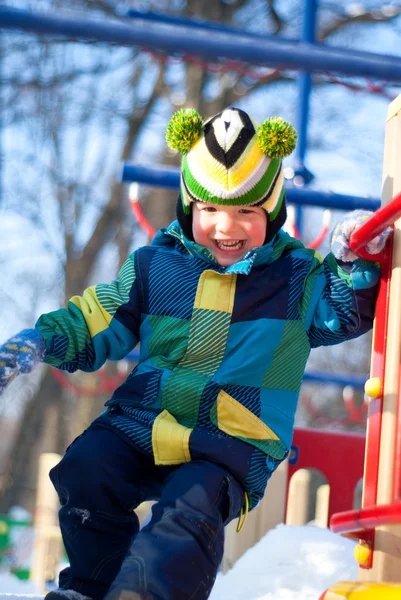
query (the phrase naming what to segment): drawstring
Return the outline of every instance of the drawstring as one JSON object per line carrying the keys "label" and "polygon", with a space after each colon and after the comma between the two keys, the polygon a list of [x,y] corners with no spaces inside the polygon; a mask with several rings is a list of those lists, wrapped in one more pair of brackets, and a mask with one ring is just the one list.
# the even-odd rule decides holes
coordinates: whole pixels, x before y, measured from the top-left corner
{"label": "drawstring", "polygon": [[245,504],[245,509],[241,506],[239,514],[238,522],[236,530],[238,534],[243,528],[247,519],[249,508],[249,500],[247,492],[244,492]]}

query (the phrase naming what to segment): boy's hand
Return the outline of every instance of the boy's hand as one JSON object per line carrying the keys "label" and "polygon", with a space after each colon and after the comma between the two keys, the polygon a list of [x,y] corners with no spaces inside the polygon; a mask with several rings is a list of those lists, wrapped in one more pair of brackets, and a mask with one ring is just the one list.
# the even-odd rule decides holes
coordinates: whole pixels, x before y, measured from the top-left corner
{"label": "boy's hand", "polygon": [[44,341],[42,337],[38,331],[34,329],[26,329],[11,338],[0,346],[0,393],[1,395],[9,382],[16,376],[21,373],[30,373],[35,366],[44,359],[46,352]]}
{"label": "boy's hand", "polygon": [[[346,262],[353,262],[359,257],[351,251],[349,244],[350,237],[353,231],[358,228],[368,219],[372,216],[373,212],[365,210],[355,210],[342,218],[334,229],[331,240],[331,251],[337,259]],[[366,245],[366,251],[370,254],[374,255],[380,253],[383,249],[390,233],[391,229],[387,228]]]}

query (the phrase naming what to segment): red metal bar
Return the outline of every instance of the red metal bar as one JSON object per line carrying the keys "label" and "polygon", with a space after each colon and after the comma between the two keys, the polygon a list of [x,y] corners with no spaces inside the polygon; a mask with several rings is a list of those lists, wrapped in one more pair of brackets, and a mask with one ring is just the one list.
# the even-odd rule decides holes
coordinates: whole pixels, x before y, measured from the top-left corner
{"label": "red metal bar", "polygon": [[314,406],[308,393],[302,391],[300,397],[300,403],[307,411],[310,418],[314,423],[324,427],[329,426],[333,424],[342,426],[347,425],[359,424],[365,427],[368,408],[367,403],[363,403],[359,409],[356,403],[354,397],[349,396],[345,397],[343,392],[344,402],[345,408],[348,414],[345,418],[334,418],[324,414],[319,408]]}
{"label": "red metal bar", "polygon": [[387,204],[378,209],[366,222],[351,234],[350,241],[350,247],[353,252],[362,258],[369,260],[377,260],[381,262],[385,259],[383,253],[372,255],[365,250],[365,246],[385,229],[396,221],[401,215],[401,193],[399,193]]}
{"label": "red metal bar", "polygon": [[[386,248],[386,259],[382,264],[378,296],[376,304],[374,333],[373,338],[373,348],[371,364],[371,378],[378,377],[382,382],[382,392],[383,388],[385,367],[388,320],[388,314],[392,253],[392,243],[390,247]],[[364,507],[376,505],[381,434],[382,408],[383,398],[381,393],[380,398],[371,398],[368,407],[368,412],[365,457],[363,503]]]}
{"label": "red metal bar", "polygon": [[130,198],[130,202],[133,213],[137,221],[140,226],[151,239],[156,235],[156,231],[150,224],[145,217],[142,211],[139,201],[136,199]]}
{"label": "red metal bar", "polygon": [[[331,210],[325,210],[323,214],[323,224],[322,229],[319,233],[315,239],[305,246],[308,248],[317,250],[323,242],[329,233],[331,217]],[[287,224],[288,223],[292,229],[292,234],[296,239],[300,240],[300,234],[295,221],[294,207],[291,204],[288,208]]]}
{"label": "red metal bar", "polygon": [[330,521],[330,529],[335,533],[359,533],[363,538],[363,532],[383,525],[394,524],[401,523],[401,503],[393,503],[386,505],[381,505],[368,507],[357,510],[348,511],[333,515]]}
{"label": "red metal bar", "polygon": [[348,413],[348,417],[342,421],[348,423],[356,423],[364,425],[366,421],[366,416],[368,408],[367,403],[364,402],[359,408],[355,402],[355,398],[354,389],[350,386],[346,386],[343,391],[343,399],[345,407]]}
{"label": "red metal bar", "polygon": [[76,384],[68,377],[65,372],[61,371],[56,368],[52,368],[51,372],[55,380],[64,388],[75,393],[86,395],[92,397],[112,392],[123,382],[127,375],[123,373],[118,373],[113,376],[108,376],[106,372],[102,370],[99,373],[100,382],[96,381],[94,387]]}
{"label": "red metal bar", "polygon": [[310,243],[307,247],[313,249],[318,249],[323,242],[329,232],[330,225],[331,219],[331,210],[325,210],[323,214],[323,226],[321,231],[316,238],[312,241]]}
{"label": "red metal bar", "polygon": [[329,231],[329,227],[323,227],[323,228],[315,239],[310,242],[307,246],[308,248],[317,250],[323,242],[327,235]]}

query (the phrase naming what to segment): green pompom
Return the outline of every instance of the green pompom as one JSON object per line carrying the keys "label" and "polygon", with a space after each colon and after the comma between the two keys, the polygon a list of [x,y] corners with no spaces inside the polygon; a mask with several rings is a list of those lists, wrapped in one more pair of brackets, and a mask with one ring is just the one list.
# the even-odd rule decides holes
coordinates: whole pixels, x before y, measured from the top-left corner
{"label": "green pompom", "polygon": [[265,120],[258,129],[257,134],[260,148],[264,154],[271,158],[283,158],[291,154],[295,148],[297,139],[297,132],[293,126],[279,117],[272,117],[272,118]]}
{"label": "green pompom", "polygon": [[166,132],[166,141],[169,147],[183,154],[187,154],[199,138],[202,132],[203,122],[201,117],[197,111],[193,109],[181,109],[174,114],[170,120]]}

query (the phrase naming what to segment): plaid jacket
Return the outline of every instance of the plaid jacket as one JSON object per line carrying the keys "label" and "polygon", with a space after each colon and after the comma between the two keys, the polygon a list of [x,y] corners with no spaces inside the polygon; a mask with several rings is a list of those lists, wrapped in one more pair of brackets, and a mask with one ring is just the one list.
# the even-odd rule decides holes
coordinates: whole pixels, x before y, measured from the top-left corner
{"label": "plaid jacket", "polygon": [[93,371],[101,367],[107,359],[120,360],[140,342],[139,363],[106,404],[108,421],[129,435],[142,450],[153,454],[156,465],[173,465],[196,459],[207,459],[226,466],[243,483],[252,507],[260,500],[271,472],[288,453],[292,438],[296,405],[306,362],[311,348],[339,343],[362,334],[371,328],[379,276],[378,265],[359,260],[352,264],[339,264],[331,253],[324,259],[281,230],[270,243],[248,253],[241,261],[225,268],[217,264],[211,252],[184,237],[178,223],[174,222],[170,227],[159,232],[151,245],[136,250],[123,265],[116,281],[87,288],[83,295],[73,297],[66,308],[41,316],[36,325],[47,345],[46,362],[60,369]]}

